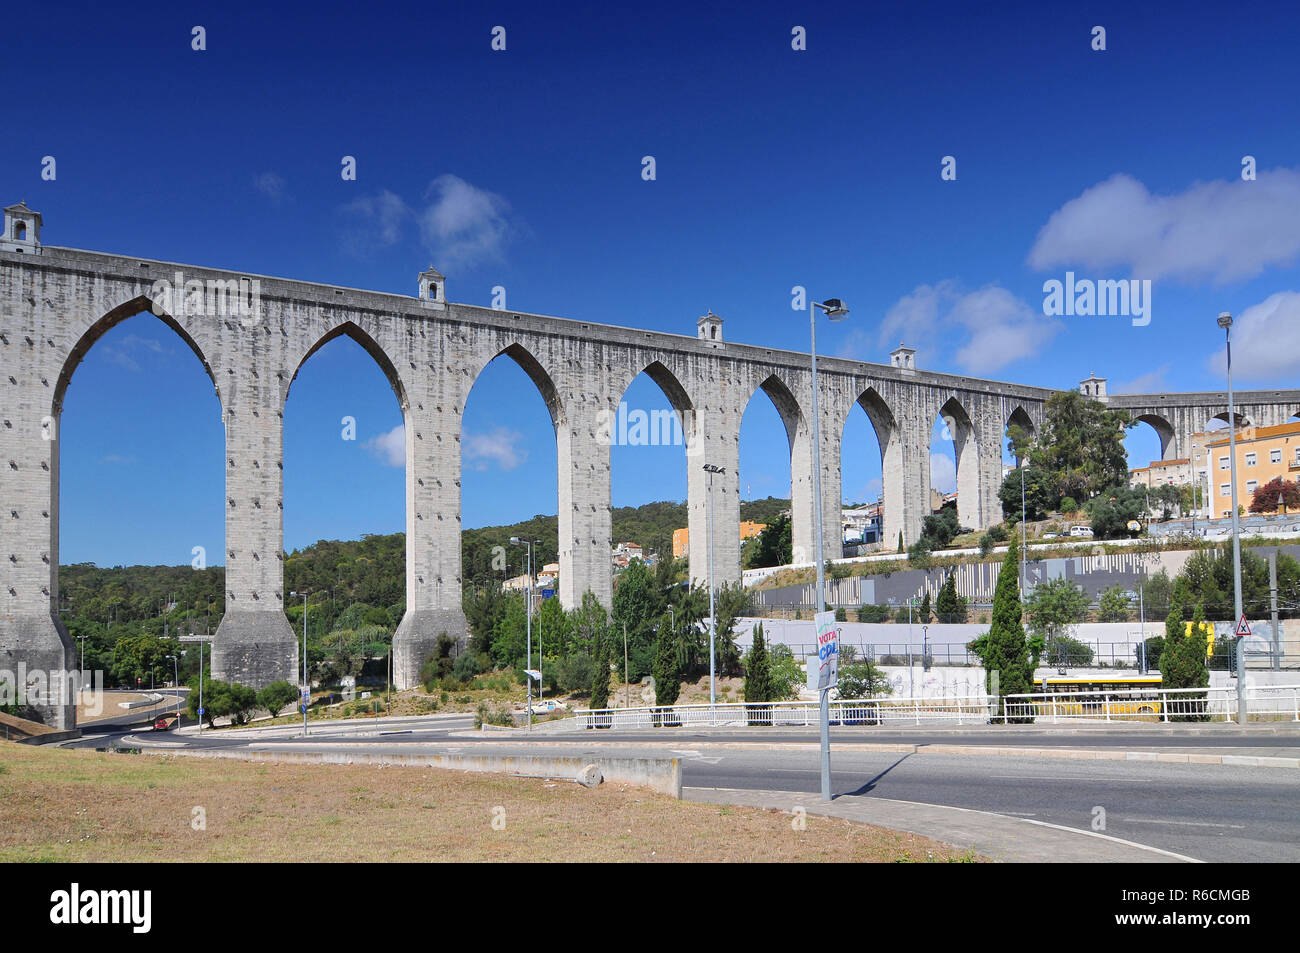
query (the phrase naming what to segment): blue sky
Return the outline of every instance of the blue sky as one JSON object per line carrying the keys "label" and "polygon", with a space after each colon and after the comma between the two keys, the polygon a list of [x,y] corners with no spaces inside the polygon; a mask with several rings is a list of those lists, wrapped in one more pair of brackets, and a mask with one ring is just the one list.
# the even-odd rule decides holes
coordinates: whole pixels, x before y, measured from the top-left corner
{"label": "blue sky", "polygon": [[[7,9],[5,30],[25,95],[6,100],[0,170],[4,205],[22,198],[45,215],[45,242],[408,294],[431,260],[447,275],[450,300],[486,305],[499,284],[513,309],[689,334],[706,308],[721,314],[730,340],[806,351],[807,319],[789,309],[792,285],[849,302],[850,320],[819,330],[822,352],[882,362],[900,338],[917,347],[919,367],[1068,388],[1095,370],[1117,390],[1188,390],[1223,386],[1217,313],[1238,314],[1233,380],[1241,387],[1295,386],[1300,355],[1300,154],[1295,116],[1297,11],[1285,5],[1180,4],[1162,12],[1123,4],[754,5],[717,9],[663,3],[639,11],[567,5],[292,7],[244,12],[182,5],[141,5],[130,19],[98,6],[55,19],[32,8]],[[222,430],[212,387],[191,353],[154,317],[127,320],[99,341],[72,379],[61,425],[63,561],[185,563],[194,544],[222,551]],[[285,546],[403,528],[403,473],[388,454],[400,414],[381,372],[351,341],[337,340],[316,353],[296,380],[285,415]],[[501,358],[478,381],[465,414],[464,525],[506,522],[555,511],[555,445],[543,401],[520,370]],[[1044,281],[1078,277],[1152,281],[1151,319],[1043,315]],[[742,490],[755,497],[789,494],[789,467],[778,415],[761,395],[748,409],[742,434]],[[681,448],[614,448],[614,504],[685,498],[686,464]],[[879,492],[879,449],[860,410],[845,428],[844,498],[864,501]],[[642,377],[626,395],[632,408],[667,407],[659,388]],[[1143,426],[1129,440],[1137,465],[1159,456],[1154,433]],[[951,445],[936,433],[936,483],[951,485]],[[343,415],[357,417],[357,441],[338,439]],[[357,157],[356,181],[340,178],[342,156]],[[206,28],[206,51],[190,49],[193,26]],[[490,49],[495,25],[506,27],[506,51]],[[956,180],[940,179],[943,156],[956,158]],[[791,49],[793,27],[806,27],[807,50]],[[55,181],[40,178],[45,155],[57,160]],[[1106,50],[1091,49],[1095,25],[1106,27]],[[1256,179],[1242,180],[1243,156],[1255,157]],[[645,155],[655,157],[655,180],[641,178]]]}

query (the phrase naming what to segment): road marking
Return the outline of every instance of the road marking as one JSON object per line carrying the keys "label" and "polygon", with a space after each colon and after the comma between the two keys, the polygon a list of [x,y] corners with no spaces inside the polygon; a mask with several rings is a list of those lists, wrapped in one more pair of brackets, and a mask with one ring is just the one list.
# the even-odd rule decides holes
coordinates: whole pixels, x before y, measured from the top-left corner
{"label": "road marking", "polygon": [[1129,781],[1155,783],[1155,779],[1109,776],[1071,776],[1049,775],[1030,776],[1012,775],[994,775],[989,777],[996,779],[1040,780],[1069,780],[1092,781]]}
{"label": "road marking", "polygon": [[1237,829],[1245,829],[1245,825],[1225,824],[1205,822],[1181,821],[1149,818],[1120,818],[1119,820],[1124,822],[1158,824]]}

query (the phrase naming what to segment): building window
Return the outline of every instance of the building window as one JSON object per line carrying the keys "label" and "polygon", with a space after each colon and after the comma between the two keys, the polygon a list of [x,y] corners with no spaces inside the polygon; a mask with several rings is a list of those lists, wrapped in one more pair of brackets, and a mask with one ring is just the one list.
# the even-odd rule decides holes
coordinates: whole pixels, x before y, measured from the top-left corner
{"label": "building window", "polygon": [[1249,467],[1253,467],[1257,465],[1257,454],[1253,452],[1245,454],[1245,465]]}
{"label": "building window", "polygon": [[1282,453],[1281,449],[1272,449],[1270,452],[1270,462],[1274,464],[1279,464],[1282,460]]}
{"label": "building window", "polygon": [[1221,490],[1220,495],[1223,497],[1229,497],[1231,494],[1231,489],[1230,484],[1224,483],[1226,484],[1221,484]]}
{"label": "building window", "polygon": [[1229,469],[1229,458],[1225,456],[1219,458],[1220,469],[1225,470]]}
{"label": "building window", "polygon": [[14,227],[14,236],[17,241],[25,241],[26,235],[26,224],[20,221],[16,221]]}
{"label": "building window", "polygon": [[1247,481],[1246,488],[1248,494],[1254,494],[1258,486],[1258,481],[1254,480],[1249,480],[1251,481]]}

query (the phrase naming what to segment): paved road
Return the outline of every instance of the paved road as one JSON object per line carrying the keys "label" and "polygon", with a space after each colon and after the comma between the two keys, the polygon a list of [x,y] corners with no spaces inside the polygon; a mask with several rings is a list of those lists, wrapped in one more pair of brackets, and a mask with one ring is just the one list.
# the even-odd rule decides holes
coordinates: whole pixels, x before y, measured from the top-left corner
{"label": "paved road", "polygon": [[[1293,754],[1300,746],[1300,732],[1289,729],[1244,732],[1226,727],[1223,731],[998,731],[890,731],[843,729],[834,735],[834,793],[866,805],[873,798],[956,807],[1031,819],[1082,831],[1093,831],[1098,807],[1104,810],[1106,834],[1203,860],[1300,862],[1300,770],[1130,761],[1095,761],[978,754],[897,753],[853,747],[864,743],[996,745],[1174,751],[1243,751],[1260,755]],[[661,732],[534,734],[530,740],[515,732],[471,734],[472,715],[329,725],[311,725],[311,737],[300,738],[300,727],[206,733],[115,732],[81,740],[80,746],[103,747],[111,738],[133,743],[212,748],[251,747],[268,750],[464,753],[490,746],[494,753],[681,758],[684,785],[700,796],[709,788],[817,793],[820,788],[819,757],[812,731],[700,730],[666,736]]]}

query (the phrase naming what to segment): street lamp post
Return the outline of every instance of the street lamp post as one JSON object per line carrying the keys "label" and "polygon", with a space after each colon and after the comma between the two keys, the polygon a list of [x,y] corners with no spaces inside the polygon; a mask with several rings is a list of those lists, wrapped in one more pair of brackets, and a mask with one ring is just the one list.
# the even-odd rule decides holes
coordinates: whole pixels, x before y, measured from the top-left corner
{"label": "street lamp post", "polygon": [[[527,728],[530,732],[532,722],[531,689],[532,675],[528,673],[531,666],[531,620],[533,597],[533,564],[532,557],[534,541],[522,539],[518,537],[511,537],[511,544],[516,545],[525,545],[527,554],[526,570],[528,581],[526,615],[526,652],[527,658],[525,667],[526,683],[527,717]],[[541,664],[539,651],[539,662],[538,671],[540,676]],[[539,676],[539,693],[541,684]]]}
{"label": "street lamp post", "polygon": [[303,736],[309,735],[307,710],[310,696],[307,672],[307,598],[309,593],[305,591],[301,593],[292,590],[289,595],[294,598],[301,594],[304,602],[303,625],[302,675],[303,680],[300,700],[303,711]]}
{"label": "street lamp post", "polygon": [[[1235,434],[1236,422],[1231,372],[1231,340],[1230,329],[1234,320],[1229,312],[1222,312],[1217,319],[1217,325],[1225,330],[1230,456],[1230,475],[1232,522],[1235,617],[1239,626],[1243,615],[1243,608],[1236,466]],[[1238,721],[1243,725],[1246,721],[1246,699],[1244,674],[1239,664],[1237,676],[1238,700]]]}
{"label": "street lamp post", "polygon": [[[809,303],[810,323],[810,349],[813,427],[813,518],[816,536],[816,602],[814,618],[823,611],[825,604],[824,558],[823,545],[823,504],[821,487],[819,405],[816,346],[816,310],[821,309],[831,321],[840,320],[849,313],[840,299],[832,298],[822,303],[813,301]],[[829,685],[820,692],[821,798],[826,801],[831,800],[830,745],[829,738]]]}
{"label": "street lamp post", "polygon": [[715,658],[716,612],[714,592],[713,547],[713,512],[712,479],[715,474],[720,475],[725,473],[725,469],[711,464],[704,464],[703,468],[708,474],[707,492],[708,500],[708,565],[710,608],[710,633],[709,646],[710,668],[710,708],[716,705],[715,682]]}

